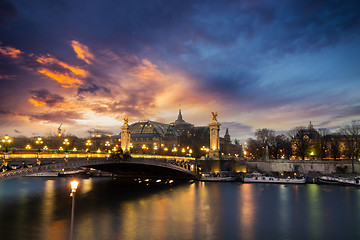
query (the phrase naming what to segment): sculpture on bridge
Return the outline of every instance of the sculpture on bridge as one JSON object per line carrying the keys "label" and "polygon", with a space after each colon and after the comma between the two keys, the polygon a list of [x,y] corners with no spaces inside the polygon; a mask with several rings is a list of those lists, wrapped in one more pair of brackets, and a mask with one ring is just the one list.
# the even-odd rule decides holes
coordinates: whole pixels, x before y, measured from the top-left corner
{"label": "sculpture on bridge", "polygon": [[217,122],[218,113],[217,112],[213,113],[215,112],[212,112],[212,122]]}
{"label": "sculpture on bridge", "polygon": [[128,116],[125,116],[123,120],[124,122],[124,126],[128,126]]}

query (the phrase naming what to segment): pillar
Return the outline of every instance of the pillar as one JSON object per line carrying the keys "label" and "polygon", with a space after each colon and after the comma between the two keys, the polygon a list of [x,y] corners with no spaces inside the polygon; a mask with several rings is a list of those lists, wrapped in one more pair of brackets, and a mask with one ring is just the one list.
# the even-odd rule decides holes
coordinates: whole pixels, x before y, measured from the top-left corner
{"label": "pillar", "polygon": [[209,159],[216,159],[214,160],[220,159],[220,136],[219,138],[220,125],[221,125],[217,120],[218,113],[212,113],[212,121],[209,125],[210,129],[210,144],[209,155]]}
{"label": "pillar", "polygon": [[123,126],[121,126],[121,147],[124,153],[128,152],[129,154],[130,150],[130,133],[131,135],[130,126],[128,124],[128,117],[125,117]]}

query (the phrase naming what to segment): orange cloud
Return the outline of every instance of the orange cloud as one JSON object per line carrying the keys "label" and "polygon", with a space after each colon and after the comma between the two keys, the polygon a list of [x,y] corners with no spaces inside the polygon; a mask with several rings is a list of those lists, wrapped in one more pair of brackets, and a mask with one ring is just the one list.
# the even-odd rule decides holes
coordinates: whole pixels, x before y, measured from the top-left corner
{"label": "orange cloud", "polygon": [[79,78],[71,76],[70,74],[66,73],[61,73],[57,71],[50,70],[45,68],[41,68],[37,70],[40,73],[56,81],[61,84],[62,87],[67,88],[76,87],[83,84],[83,83]]}
{"label": "orange cloud", "polygon": [[76,75],[80,76],[80,77],[84,78],[88,76],[88,72],[85,70],[78,67],[76,67],[70,66],[70,65],[55,58],[48,54],[47,56],[41,56],[36,59],[36,61],[42,64],[56,64],[64,68],[69,70]]}
{"label": "orange cloud", "polygon": [[[31,98],[27,100],[33,105],[37,107],[41,107],[50,105],[45,101],[39,100],[33,99],[35,98]],[[52,107],[56,107],[69,108],[73,108],[76,106],[70,103],[58,102],[60,103],[55,103],[50,106]]]}
{"label": "orange cloud", "polygon": [[50,107],[64,107],[68,108],[71,107],[71,108],[75,107],[74,105],[65,101],[64,97],[60,96],[60,95],[49,92],[49,90],[45,89],[41,89],[39,90],[31,91],[34,95],[27,101],[31,103],[31,104],[37,107],[49,106]]}
{"label": "orange cloud", "polygon": [[35,106],[38,107],[46,106],[47,105],[46,102],[42,101],[39,101],[35,99],[31,98],[27,100],[29,101],[29,102]]}
{"label": "orange cloud", "polygon": [[23,53],[19,50],[15,48],[10,47],[0,46],[0,53],[4,55],[9,56],[15,59],[19,57],[21,56],[19,55]]}
{"label": "orange cloud", "polygon": [[83,60],[84,61],[88,64],[92,63],[91,62],[90,60],[94,60],[94,55],[89,51],[88,47],[82,44],[75,40],[74,39],[71,43],[72,46],[74,50],[77,55],[78,58]]}
{"label": "orange cloud", "polygon": [[159,81],[164,81],[169,80],[169,78],[159,70],[155,64],[151,63],[152,62],[146,59],[142,59],[142,64],[138,66],[136,66],[130,74],[131,75],[143,80],[148,81],[146,80]]}

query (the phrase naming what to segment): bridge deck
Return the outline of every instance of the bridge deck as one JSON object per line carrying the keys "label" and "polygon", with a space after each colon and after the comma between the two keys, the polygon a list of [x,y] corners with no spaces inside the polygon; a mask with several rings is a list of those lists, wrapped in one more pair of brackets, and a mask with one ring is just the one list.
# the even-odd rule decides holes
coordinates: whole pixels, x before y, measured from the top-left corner
{"label": "bridge deck", "polygon": [[[0,180],[4,180],[28,175],[42,172],[57,171],[63,169],[69,169],[81,167],[89,167],[125,176],[138,176],[142,175],[151,176],[157,176],[181,178],[189,178],[193,179],[196,178],[196,173],[180,166],[182,164],[188,164],[193,160],[186,161],[180,161],[163,159],[137,158],[133,158],[127,161],[121,160],[121,161],[109,159],[104,157],[94,158],[78,158],[71,156],[72,158],[63,159],[59,158],[41,158],[42,165],[35,165],[36,159],[27,157],[26,162],[33,163],[34,166],[30,167],[7,171],[5,172],[0,172]],[[24,162],[24,158],[12,158],[5,163],[8,164],[17,164]]]}

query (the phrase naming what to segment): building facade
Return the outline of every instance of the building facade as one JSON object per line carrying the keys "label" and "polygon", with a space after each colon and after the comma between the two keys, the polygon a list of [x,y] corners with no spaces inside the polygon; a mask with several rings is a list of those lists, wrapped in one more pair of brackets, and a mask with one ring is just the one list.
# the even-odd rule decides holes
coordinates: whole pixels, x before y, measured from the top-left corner
{"label": "building facade", "polygon": [[[147,120],[149,121],[141,121],[131,124],[130,125],[131,137],[130,150],[131,153],[153,154],[161,155],[190,156],[198,158],[202,157],[205,158],[209,157],[210,143],[210,130],[209,126],[196,126],[183,120],[181,109],[179,109],[178,118],[173,122],[168,124]],[[238,157],[242,151],[240,144],[232,144],[230,138],[229,131],[227,130],[224,138],[220,138],[220,149],[221,155],[227,158]],[[121,134],[117,136],[112,136],[116,139],[121,139]]]}

